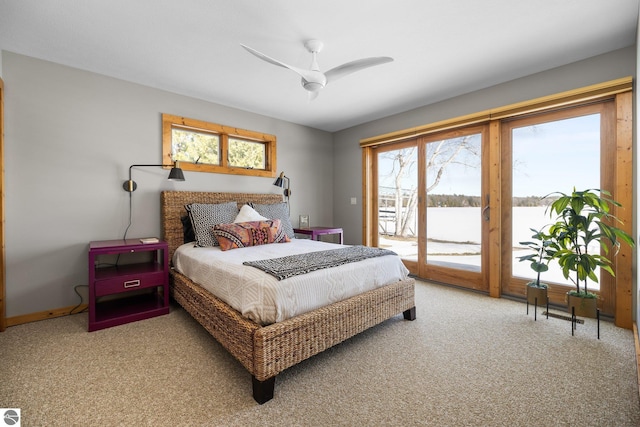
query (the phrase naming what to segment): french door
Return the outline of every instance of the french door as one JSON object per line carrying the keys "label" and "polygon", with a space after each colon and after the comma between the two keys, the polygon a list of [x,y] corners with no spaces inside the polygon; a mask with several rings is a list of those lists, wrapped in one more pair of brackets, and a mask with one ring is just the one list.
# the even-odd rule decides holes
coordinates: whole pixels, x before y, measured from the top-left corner
{"label": "french door", "polygon": [[[551,221],[546,208],[550,201],[543,196],[558,191],[569,193],[574,189],[604,189],[615,195],[615,127],[610,125],[615,116],[614,102],[609,101],[500,121],[500,154],[501,172],[498,179],[491,182],[488,155],[489,125],[475,126],[431,134],[397,144],[376,148],[377,196],[377,217],[375,223],[379,224],[376,245],[394,250],[400,255],[412,274],[422,278],[482,291],[489,291],[489,268],[500,268],[493,277],[499,278],[501,293],[514,296],[524,296],[526,283],[536,278],[528,263],[520,263],[517,258],[528,253],[520,243],[531,239],[532,229],[540,229]],[[552,285],[549,292],[552,304],[564,305],[565,293],[573,287],[563,276],[559,267],[552,263],[542,280]],[[499,247],[500,262],[490,262],[488,251],[491,206],[496,206],[488,194],[500,194],[500,233],[492,244]],[[615,303],[615,280],[604,271],[592,291],[600,295],[602,314],[613,314]],[[499,187],[499,191],[491,191],[491,187]]]}
{"label": "french door", "polygon": [[[494,297],[505,295],[524,298],[527,283],[536,277],[528,264],[517,261],[526,252],[521,242],[531,240],[532,229],[539,229],[552,220],[545,212],[546,195],[556,191],[566,193],[590,188],[607,190],[622,207],[613,207],[613,214],[622,221],[618,226],[633,235],[634,206],[633,145],[633,106],[632,79],[623,78],[554,95],[362,140],[363,156],[364,244],[390,248],[399,254],[412,274],[422,278],[483,291]],[[616,325],[631,329],[633,318],[634,249],[623,244],[613,261],[615,277],[602,270],[590,290],[600,295],[598,302],[602,314],[614,316]],[[540,279],[550,284],[549,295],[552,304],[565,305],[565,293],[574,286],[553,263]]]}
{"label": "french door", "polygon": [[377,178],[375,218],[373,222],[378,225],[375,245],[396,251],[412,273],[422,278],[483,291],[488,290],[486,245],[489,222],[489,207],[487,170],[485,163],[487,126],[475,126],[462,129],[438,133],[375,149],[375,169]]}

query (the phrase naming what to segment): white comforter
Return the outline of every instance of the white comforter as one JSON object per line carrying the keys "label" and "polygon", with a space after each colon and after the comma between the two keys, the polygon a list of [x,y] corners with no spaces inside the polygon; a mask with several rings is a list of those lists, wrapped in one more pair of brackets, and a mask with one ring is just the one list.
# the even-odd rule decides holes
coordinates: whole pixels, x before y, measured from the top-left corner
{"label": "white comforter", "polygon": [[293,239],[288,243],[273,244],[223,251],[218,247],[194,247],[193,243],[184,244],[177,249],[173,258],[174,268],[249,318],[263,325],[281,321],[315,309],[406,278],[409,272],[397,256],[384,256],[347,264],[337,267],[319,270],[280,281],[256,268],[242,265],[243,261],[251,261],[343,247],[341,245],[305,239]]}

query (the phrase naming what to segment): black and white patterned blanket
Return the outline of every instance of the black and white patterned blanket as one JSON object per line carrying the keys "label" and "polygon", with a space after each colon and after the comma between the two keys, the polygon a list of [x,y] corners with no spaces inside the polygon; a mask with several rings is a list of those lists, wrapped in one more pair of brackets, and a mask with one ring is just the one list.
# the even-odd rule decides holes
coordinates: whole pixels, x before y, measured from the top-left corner
{"label": "black and white patterned blanket", "polygon": [[350,246],[348,247],[307,253],[263,260],[242,262],[245,265],[255,267],[281,280],[321,269],[334,267],[370,258],[388,255],[398,255],[394,252],[389,250],[364,246]]}

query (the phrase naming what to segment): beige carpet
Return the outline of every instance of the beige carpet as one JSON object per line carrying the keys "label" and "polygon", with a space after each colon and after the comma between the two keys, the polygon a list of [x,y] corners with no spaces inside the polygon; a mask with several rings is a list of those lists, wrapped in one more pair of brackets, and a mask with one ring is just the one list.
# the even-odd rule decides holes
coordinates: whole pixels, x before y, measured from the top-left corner
{"label": "beige carpet", "polygon": [[282,373],[277,380],[274,400],[259,406],[251,397],[251,376],[178,306],[169,315],[91,333],[86,332],[87,313],[13,327],[0,335],[0,407],[21,407],[22,426],[295,426],[365,425],[376,426],[640,426],[640,417],[633,334],[603,321],[600,341],[596,339],[595,320],[587,320],[572,338],[569,321],[526,315],[525,304],[419,282],[416,289],[417,321],[404,321],[401,315]]}

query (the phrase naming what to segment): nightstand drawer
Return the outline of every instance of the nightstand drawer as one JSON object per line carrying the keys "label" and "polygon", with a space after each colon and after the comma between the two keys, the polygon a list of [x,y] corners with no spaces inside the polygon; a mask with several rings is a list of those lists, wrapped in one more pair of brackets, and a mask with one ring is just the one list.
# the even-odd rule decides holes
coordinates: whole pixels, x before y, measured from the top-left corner
{"label": "nightstand drawer", "polygon": [[164,272],[157,272],[145,274],[118,277],[102,280],[96,280],[95,285],[95,295],[99,297],[116,293],[125,292],[133,290],[146,288],[164,285],[166,276]]}

